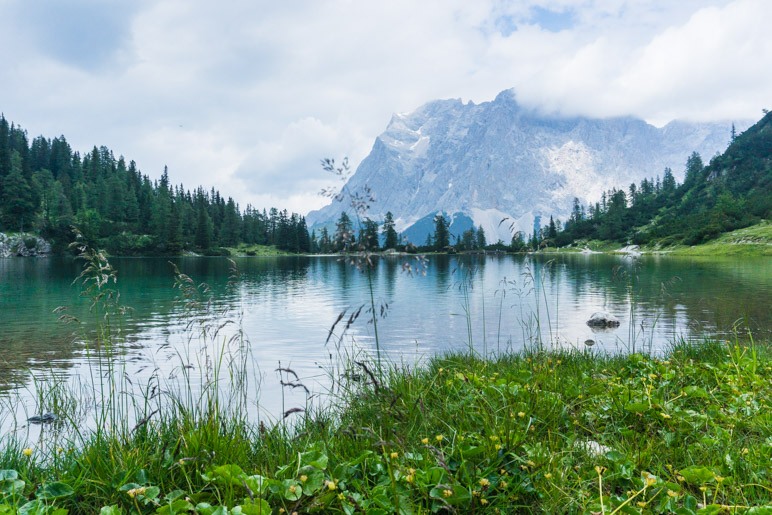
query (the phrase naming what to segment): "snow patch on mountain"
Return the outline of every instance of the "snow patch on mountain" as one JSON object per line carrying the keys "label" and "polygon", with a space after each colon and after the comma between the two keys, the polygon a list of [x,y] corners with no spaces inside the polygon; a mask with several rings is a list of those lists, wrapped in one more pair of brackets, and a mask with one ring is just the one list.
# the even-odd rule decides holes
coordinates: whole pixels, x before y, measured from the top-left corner
{"label": "snow patch on mountain", "polygon": [[[698,124],[675,120],[660,129],[632,116],[604,119],[549,116],[524,108],[517,103],[513,91],[507,89],[490,102],[465,104],[458,99],[432,101],[409,113],[394,115],[386,129],[375,141],[371,152],[361,163],[346,185],[353,192],[368,187],[378,200],[370,206],[369,217],[380,222],[389,210],[394,216],[397,230],[411,234],[415,243],[424,244],[426,231],[431,231],[431,218],[438,212],[461,214],[457,228],[472,224],[483,227],[490,243],[500,239],[507,243],[516,231],[532,234],[535,217],[542,217],[542,225],[551,217],[567,220],[575,197],[585,204],[597,202],[604,191],[614,188],[627,190],[631,183],[662,175],[664,167],[671,167],[677,179],[682,180],[685,160],[695,150],[706,160],[726,148],[730,138],[731,122]],[[306,219],[311,227],[333,223],[348,206],[335,202],[320,210],[309,213]],[[747,126],[748,122],[734,121],[738,131]],[[418,223],[420,230],[409,230]]]}

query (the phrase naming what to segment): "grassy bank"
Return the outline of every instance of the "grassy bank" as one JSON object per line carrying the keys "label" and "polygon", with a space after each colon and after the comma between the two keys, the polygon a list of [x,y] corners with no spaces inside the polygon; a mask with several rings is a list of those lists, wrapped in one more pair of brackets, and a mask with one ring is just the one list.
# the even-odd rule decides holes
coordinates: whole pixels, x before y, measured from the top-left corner
{"label": "grassy bank", "polygon": [[101,431],[72,448],[21,447],[4,439],[0,456],[0,513],[14,513],[16,508],[27,505],[25,513],[219,513],[415,513],[444,512],[467,513],[559,512],[580,513],[769,513],[772,508],[772,369],[769,345],[708,342],[695,347],[677,343],[665,357],[655,358],[638,354],[615,358],[578,352],[528,353],[486,359],[460,354],[434,358],[421,368],[389,367],[380,379],[371,366],[354,364],[346,387],[331,406],[297,421],[296,428],[254,426],[229,402],[210,391],[193,410],[184,402],[173,402],[147,421],[132,428]]}
{"label": "grassy bank", "polygon": [[759,224],[727,233],[705,244],[690,247],[682,246],[665,249],[676,255],[703,256],[730,256],[734,257],[753,256],[772,256],[772,226],[769,222],[765,221]]}

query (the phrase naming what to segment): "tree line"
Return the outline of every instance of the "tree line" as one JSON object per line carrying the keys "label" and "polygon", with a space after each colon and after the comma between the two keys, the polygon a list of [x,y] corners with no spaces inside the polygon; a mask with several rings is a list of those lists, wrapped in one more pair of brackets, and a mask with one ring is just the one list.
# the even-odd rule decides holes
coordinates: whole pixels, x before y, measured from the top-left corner
{"label": "tree line", "polygon": [[738,136],[733,128],[729,146],[723,154],[716,154],[706,166],[698,153],[694,152],[686,159],[684,181],[678,184],[670,168],[665,169],[662,178],[643,179],[639,184],[632,183],[627,190],[613,188],[604,193],[600,201],[585,207],[575,198],[570,216],[561,229],[551,221],[548,227],[532,237],[531,244],[538,246],[565,246],[583,238],[639,244],[646,244],[655,241],[663,245],[680,244],[693,245],[706,242],[726,232],[749,226],[770,217],[772,210],[772,116],[766,113],[760,121]]}
{"label": "tree line", "polygon": [[153,181],[139,171],[134,161],[126,162],[123,156],[116,158],[111,150],[103,146],[82,155],[71,148],[64,136],[48,139],[39,135],[30,144],[26,131],[0,116],[0,231],[37,232],[63,249],[73,237],[71,227],[75,226],[88,241],[115,254],[177,254],[186,250],[208,253],[223,253],[222,248],[245,244],[272,245],[289,252],[311,252],[311,241],[304,216],[274,208],[259,210],[248,204],[243,211],[231,197],[226,199],[216,190],[199,187],[192,191],[181,185],[172,185],[166,167],[160,179]]}

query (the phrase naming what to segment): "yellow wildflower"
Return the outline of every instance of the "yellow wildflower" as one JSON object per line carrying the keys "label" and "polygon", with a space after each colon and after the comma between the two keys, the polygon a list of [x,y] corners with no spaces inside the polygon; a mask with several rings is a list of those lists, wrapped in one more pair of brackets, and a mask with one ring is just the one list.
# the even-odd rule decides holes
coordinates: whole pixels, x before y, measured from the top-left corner
{"label": "yellow wildflower", "polygon": [[668,490],[667,493],[668,496],[674,498],[679,496],[680,495],[676,492],[672,490]]}
{"label": "yellow wildflower", "polygon": [[486,478],[481,478],[478,482],[481,487],[487,487],[490,485],[490,481]]}
{"label": "yellow wildflower", "polygon": [[446,489],[444,490],[443,491],[443,497],[447,498],[451,497],[453,493],[452,490]]}
{"label": "yellow wildflower", "polygon": [[393,459],[397,459],[399,455],[398,452],[391,452],[390,454],[390,458]]}
{"label": "yellow wildflower", "polygon": [[552,478],[552,474],[551,473],[547,473],[544,475],[545,479],[549,479],[548,480]]}
{"label": "yellow wildflower", "polygon": [[33,451],[31,448],[25,448],[24,450],[23,448],[22,454],[27,457],[29,457],[32,455]]}
{"label": "yellow wildflower", "polygon": [[480,499],[480,504],[482,505],[486,505],[488,504],[488,500],[484,498]]}
{"label": "yellow wildflower", "polygon": [[144,495],[146,492],[147,488],[145,487],[137,487],[139,488],[134,488],[127,491],[127,494],[132,498],[136,497],[138,495]]}
{"label": "yellow wildflower", "polygon": [[300,481],[304,483],[305,482],[308,480],[308,476],[304,474],[300,476]]}
{"label": "yellow wildflower", "polygon": [[523,418],[525,417],[525,413],[521,411],[517,413],[518,417]]}
{"label": "yellow wildflower", "polygon": [[329,481],[329,480],[325,482],[325,483],[328,489],[328,490],[332,491],[336,490],[337,486],[335,482],[333,481]]}
{"label": "yellow wildflower", "polygon": [[435,440],[438,442],[440,442],[444,439],[444,435],[440,434],[439,434],[435,436]]}
{"label": "yellow wildflower", "polygon": [[507,481],[501,481],[500,480],[499,485],[502,489],[506,489],[508,485]]}

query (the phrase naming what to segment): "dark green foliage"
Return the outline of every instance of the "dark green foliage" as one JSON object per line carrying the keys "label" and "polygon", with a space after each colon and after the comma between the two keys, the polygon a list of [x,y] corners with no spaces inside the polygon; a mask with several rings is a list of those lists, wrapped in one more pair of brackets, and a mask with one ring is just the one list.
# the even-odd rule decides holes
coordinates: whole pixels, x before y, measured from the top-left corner
{"label": "dark green foliage", "polygon": [[432,242],[434,250],[439,251],[444,251],[449,247],[450,243],[449,222],[442,213],[438,213],[434,219],[435,229]]}
{"label": "dark green foliage", "polygon": [[692,245],[706,242],[726,232],[749,226],[772,217],[772,115],[767,113],[760,121],[740,135],[733,134],[730,146],[722,155],[716,155],[706,167],[699,154],[693,153],[686,159],[684,184],[678,185],[671,169],[665,168],[662,180],[644,179],[639,185],[631,184],[628,191],[612,189],[604,194],[601,202],[589,208],[590,216],[585,217],[576,198],[572,213],[563,230],[556,238],[557,245],[566,245],[578,239],[595,239],[642,244],[655,240],[669,244],[683,244]]}
{"label": "dark green foliage", "polygon": [[129,255],[148,254],[177,254],[185,250],[205,252],[214,247],[235,246],[241,243],[271,245],[292,252],[309,252],[311,248],[305,218],[272,208],[269,215],[249,207],[242,213],[233,198],[224,199],[214,188],[209,192],[199,187],[193,194],[182,186],[172,186],[166,167],[159,181],[154,183],[137,169],[136,163],[114,155],[107,147],[95,147],[83,157],[72,150],[63,136],[51,140],[39,136],[29,146],[26,132],[8,122],[0,114],[0,231],[34,231],[51,240],[58,249],[66,248],[72,237],[71,225],[77,226],[86,240],[115,254]]}
{"label": "dark green foliage", "polygon": [[392,212],[387,212],[384,219],[383,227],[382,231],[385,239],[384,244],[384,249],[394,249],[398,246],[399,240],[398,234],[395,229],[395,224]]}

